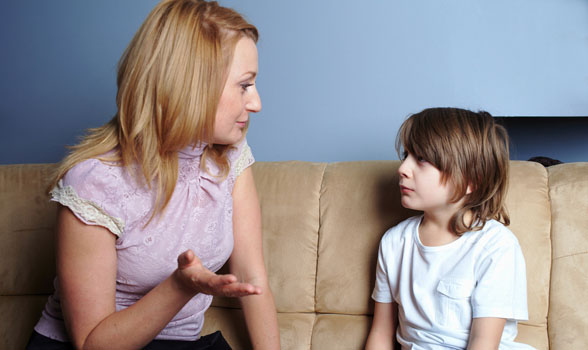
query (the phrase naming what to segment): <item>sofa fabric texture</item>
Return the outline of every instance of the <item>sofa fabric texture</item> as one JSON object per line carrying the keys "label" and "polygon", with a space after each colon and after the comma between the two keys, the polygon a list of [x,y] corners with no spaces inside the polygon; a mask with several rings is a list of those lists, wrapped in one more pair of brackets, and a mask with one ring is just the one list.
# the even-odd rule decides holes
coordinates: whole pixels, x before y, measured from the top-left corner
{"label": "sofa fabric texture", "polygon": [[[417,213],[400,207],[397,171],[400,161],[363,161],[332,163],[290,162],[258,162],[252,166],[262,208],[264,257],[277,309],[282,349],[363,349],[370,328],[374,305],[370,297],[374,285],[377,248],[381,237],[388,228]],[[517,340],[540,349],[588,349],[588,179],[588,163],[567,163],[546,168],[535,162],[511,161],[507,206],[511,219],[510,228],[518,238],[526,260],[527,270],[529,321],[519,323]],[[0,349],[23,349],[53,287],[55,273],[54,231],[57,204],[49,202],[45,190],[54,164],[0,165],[0,307]],[[235,349],[251,349],[239,303],[236,299],[216,298],[208,311],[202,335],[219,329]]]}

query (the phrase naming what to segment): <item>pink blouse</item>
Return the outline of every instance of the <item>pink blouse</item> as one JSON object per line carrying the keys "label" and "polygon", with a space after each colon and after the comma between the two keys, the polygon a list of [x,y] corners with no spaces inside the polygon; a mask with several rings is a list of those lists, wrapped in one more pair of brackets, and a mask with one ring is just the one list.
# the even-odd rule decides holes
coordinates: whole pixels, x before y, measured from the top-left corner
{"label": "pink blouse", "polygon": [[[179,154],[178,180],[171,199],[164,212],[145,226],[151,216],[156,194],[144,186],[138,186],[126,169],[94,159],[87,160],[76,165],[66,174],[52,192],[52,199],[67,207],[85,224],[103,226],[116,235],[117,266],[116,287],[116,311],[127,308],[168,277],[177,267],[177,255],[191,248],[209,270],[216,271],[227,261],[233,249],[232,192],[236,177],[255,161],[247,142],[243,140],[228,152],[230,171],[227,178],[223,180],[212,175],[218,173],[218,169],[212,161],[207,162],[208,172],[200,170],[201,157],[204,147],[183,149]],[[195,340],[199,338],[204,319],[204,313],[212,301],[212,295],[198,294],[192,298],[160,333],[155,339],[186,340]],[[35,330],[39,333],[56,340],[68,341],[61,313],[59,298],[59,286],[55,278],[55,292],[49,299]]]}

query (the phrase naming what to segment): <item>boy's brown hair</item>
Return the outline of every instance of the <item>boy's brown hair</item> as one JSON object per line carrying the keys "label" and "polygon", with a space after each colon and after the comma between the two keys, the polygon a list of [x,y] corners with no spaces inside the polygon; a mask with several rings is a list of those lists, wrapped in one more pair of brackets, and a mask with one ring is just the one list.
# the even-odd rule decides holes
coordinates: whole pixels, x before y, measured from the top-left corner
{"label": "boy's brown hair", "polygon": [[[456,202],[465,197],[464,205],[450,220],[450,229],[459,235],[471,230],[480,230],[488,220],[495,219],[509,226],[510,220],[504,204],[508,185],[509,163],[509,147],[508,135],[504,127],[496,123],[491,115],[485,111],[476,112],[455,108],[430,108],[409,117],[401,126],[396,139],[396,148],[399,155],[411,154],[424,159],[441,171],[442,175],[441,180],[443,184],[449,182],[456,188],[452,201]],[[464,222],[464,216],[469,210],[474,215],[468,223]],[[466,194],[469,185],[472,193]]]}

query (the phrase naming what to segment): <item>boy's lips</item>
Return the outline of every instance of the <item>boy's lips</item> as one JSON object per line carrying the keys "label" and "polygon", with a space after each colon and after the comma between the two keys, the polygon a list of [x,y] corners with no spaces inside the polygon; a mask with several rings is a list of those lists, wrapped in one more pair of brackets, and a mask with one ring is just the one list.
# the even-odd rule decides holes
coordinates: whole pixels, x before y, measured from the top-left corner
{"label": "boy's lips", "polygon": [[400,186],[400,191],[403,193],[410,192],[414,191],[412,189],[403,185],[398,185]]}

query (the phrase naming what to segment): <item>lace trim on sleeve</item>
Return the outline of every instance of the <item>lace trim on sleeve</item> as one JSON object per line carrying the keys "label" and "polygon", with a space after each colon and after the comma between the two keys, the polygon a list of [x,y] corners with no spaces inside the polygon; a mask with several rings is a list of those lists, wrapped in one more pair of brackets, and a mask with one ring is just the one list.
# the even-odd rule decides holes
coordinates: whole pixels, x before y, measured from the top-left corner
{"label": "lace trim on sleeve", "polygon": [[250,148],[249,145],[246,145],[235,162],[234,170],[235,174],[236,178],[237,177],[248,167],[254,162],[254,159]]}
{"label": "lace trim on sleeve", "polygon": [[52,200],[56,201],[72,210],[76,214],[86,221],[106,228],[118,237],[121,237],[125,225],[123,220],[109,215],[97,204],[91,201],[80,198],[72,186],[63,186],[62,181],[59,181],[58,185],[51,190]]}

